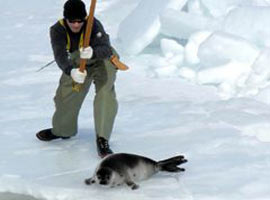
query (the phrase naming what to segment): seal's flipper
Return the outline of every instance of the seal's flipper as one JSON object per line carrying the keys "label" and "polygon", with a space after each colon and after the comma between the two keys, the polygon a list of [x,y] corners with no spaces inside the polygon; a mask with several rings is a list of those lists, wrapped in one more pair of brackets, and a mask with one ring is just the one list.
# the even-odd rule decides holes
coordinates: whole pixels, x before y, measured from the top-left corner
{"label": "seal's flipper", "polygon": [[86,185],[90,185],[95,183],[95,180],[92,178],[88,178],[90,179],[86,179],[85,182]]}
{"label": "seal's flipper", "polygon": [[139,185],[138,185],[132,181],[126,181],[126,184],[130,187],[131,187],[132,190],[138,189],[139,187]]}
{"label": "seal's flipper", "polygon": [[161,171],[176,172],[185,171],[185,169],[183,168],[176,167],[179,165],[187,162],[187,160],[183,157],[185,156],[179,155],[181,156],[177,156],[164,160],[158,161],[157,164],[158,169]]}

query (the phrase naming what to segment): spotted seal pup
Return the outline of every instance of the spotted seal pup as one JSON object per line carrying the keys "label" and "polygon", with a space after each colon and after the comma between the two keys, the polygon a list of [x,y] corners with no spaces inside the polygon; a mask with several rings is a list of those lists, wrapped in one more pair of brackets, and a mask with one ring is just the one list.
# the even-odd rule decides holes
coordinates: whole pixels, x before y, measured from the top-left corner
{"label": "spotted seal pup", "polygon": [[133,154],[121,153],[117,153],[109,155],[102,160],[97,167],[94,174],[91,178],[84,180],[87,185],[95,184],[96,183],[105,186],[113,187],[118,186],[125,184],[133,189],[137,189],[139,186],[135,182],[148,179],[153,175],[160,171],[173,172],[180,172],[186,170],[177,166],[188,161],[181,155],[170,158],[165,160],[157,161],[151,159],[143,156]]}

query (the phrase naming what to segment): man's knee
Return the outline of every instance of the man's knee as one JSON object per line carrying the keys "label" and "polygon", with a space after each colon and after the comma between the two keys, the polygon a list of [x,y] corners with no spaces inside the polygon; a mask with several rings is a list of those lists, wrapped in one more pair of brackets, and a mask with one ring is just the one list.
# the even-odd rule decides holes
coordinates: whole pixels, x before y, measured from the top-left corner
{"label": "man's knee", "polygon": [[115,92],[114,85],[111,86],[105,85],[102,87],[98,90],[97,89],[96,95],[100,97],[101,98],[116,98],[116,94]]}

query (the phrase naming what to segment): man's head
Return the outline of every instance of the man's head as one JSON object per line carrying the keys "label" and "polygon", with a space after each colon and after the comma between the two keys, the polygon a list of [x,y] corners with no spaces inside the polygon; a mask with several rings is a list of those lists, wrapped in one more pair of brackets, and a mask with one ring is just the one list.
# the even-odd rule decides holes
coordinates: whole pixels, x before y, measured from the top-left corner
{"label": "man's head", "polygon": [[64,5],[64,10],[63,14],[65,19],[66,19],[68,25],[72,32],[76,33],[80,31],[83,24],[87,15],[87,14],[84,2],[80,0],[68,0]]}

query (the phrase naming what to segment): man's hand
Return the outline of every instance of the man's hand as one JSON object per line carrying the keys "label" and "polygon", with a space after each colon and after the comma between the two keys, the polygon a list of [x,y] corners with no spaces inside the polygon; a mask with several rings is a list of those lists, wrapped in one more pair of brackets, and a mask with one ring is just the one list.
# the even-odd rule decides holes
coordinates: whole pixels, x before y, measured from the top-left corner
{"label": "man's hand", "polygon": [[87,73],[85,69],[83,73],[78,70],[80,69],[76,68],[75,68],[71,70],[71,76],[73,80],[77,83],[81,84],[84,83],[85,79],[87,75]]}
{"label": "man's hand", "polygon": [[80,58],[83,59],[91,59],[93,55],[93,49],[89,46],[85,48],[81,48],[80,51]]}

